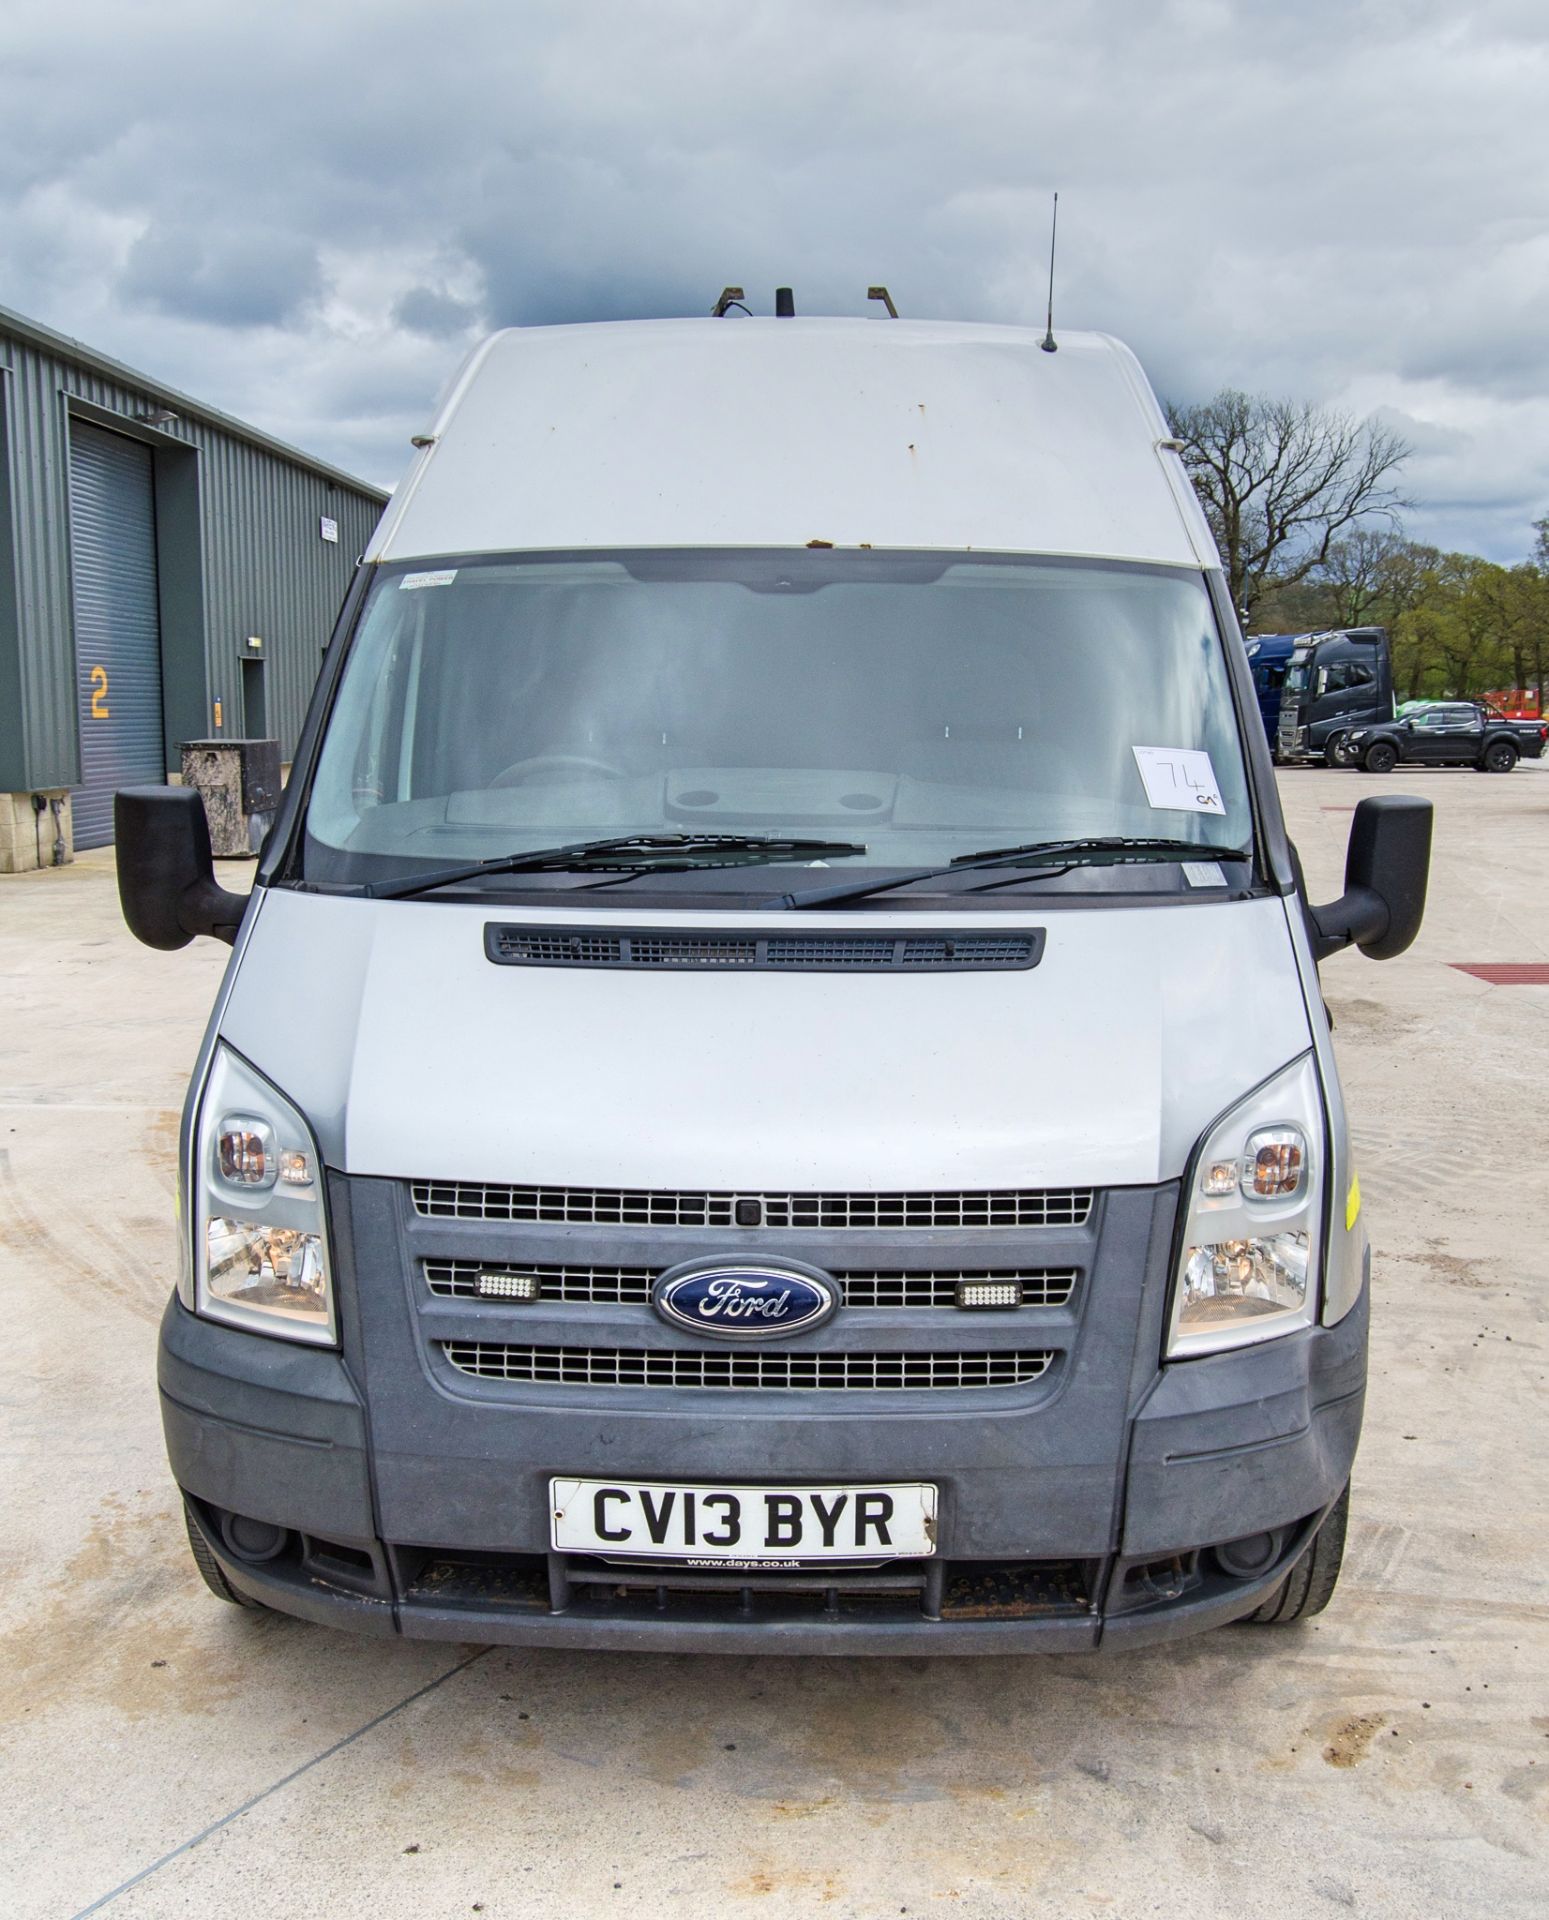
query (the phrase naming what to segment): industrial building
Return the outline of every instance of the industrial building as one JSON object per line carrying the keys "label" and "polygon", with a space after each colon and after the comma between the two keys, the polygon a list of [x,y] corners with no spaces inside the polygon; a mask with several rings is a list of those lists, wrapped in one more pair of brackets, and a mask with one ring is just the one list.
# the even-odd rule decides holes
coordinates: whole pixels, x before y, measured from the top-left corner
{"label": "industrial building", "polygon": [[0,873],[52,865],[112,840],[112,795],[119,786],[158,781],[178,772],[183,741],[277,737],[283,760],[293,751],[324,644],[386,494],[28,319],[0,308]]}

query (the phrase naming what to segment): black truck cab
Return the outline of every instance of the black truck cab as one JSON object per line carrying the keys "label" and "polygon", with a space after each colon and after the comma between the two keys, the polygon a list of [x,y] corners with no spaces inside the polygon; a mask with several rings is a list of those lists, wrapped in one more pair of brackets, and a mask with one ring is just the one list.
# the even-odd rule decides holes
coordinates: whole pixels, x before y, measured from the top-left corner
{"label": "black truck cab", "polygon": [[1380,627],[1364,627],[1311,635],[1293,651],[1283,687],[1274,757],[1281,762],[1319,760],[1336,765],[1339,741],[1351,731],[1390,721],[1395,711],[1388,634]]}

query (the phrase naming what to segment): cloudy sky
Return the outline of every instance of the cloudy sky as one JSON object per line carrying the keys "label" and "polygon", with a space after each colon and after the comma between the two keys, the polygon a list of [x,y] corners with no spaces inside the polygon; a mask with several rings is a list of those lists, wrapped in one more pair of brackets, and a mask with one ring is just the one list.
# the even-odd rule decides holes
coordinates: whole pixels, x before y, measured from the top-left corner
{"label": "cloudy sky", "polygon": [[1200,399],[1226,384],[1381,414],[1411,441],[1409,531],[1508,561],[1524,555],[1549,492],[1549,12],[1534,0],[839,0],[372,0],[199,0],[7,0],[0,26],[0,300],[384,485],[394,481],[443,381],[467,346],[492,325],[705,312],[723,283],[741,283],[765,312],[777,282],[794,285],[799,311],[864,313],[866,285],[885,280],[906,314],[1041,323],[1050,189],[1062,193],[1057,319],[1127,337],[1165,395]]}

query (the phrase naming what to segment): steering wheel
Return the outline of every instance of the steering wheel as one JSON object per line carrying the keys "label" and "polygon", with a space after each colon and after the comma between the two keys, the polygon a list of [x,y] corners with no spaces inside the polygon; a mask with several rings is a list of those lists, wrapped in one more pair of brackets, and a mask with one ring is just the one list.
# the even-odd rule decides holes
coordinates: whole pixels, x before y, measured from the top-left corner
{"label": "steering wheel", "polygon": [[548,753],[530,757],[511,763],[497,773],[488,784],[491,789],[516,786],[553,774],[575,771],[593,772],[616,778],[624,778],[625,770],[617,765],[584,755],[565,753]]}

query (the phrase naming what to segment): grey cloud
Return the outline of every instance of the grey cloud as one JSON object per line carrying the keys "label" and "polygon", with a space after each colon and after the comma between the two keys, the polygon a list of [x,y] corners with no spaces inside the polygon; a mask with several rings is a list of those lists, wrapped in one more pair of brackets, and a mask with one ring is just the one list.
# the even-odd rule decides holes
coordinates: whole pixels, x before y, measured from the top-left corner
{"label": "grey cloud", "polygon": [[205,233],[190,225],[156,225],[134,242],[129,252],[119,286],[126,302],[148,306],[170,316],[205,321],[221,327],[276,326],[297,318],[323,288],[316,248],[306,240],[279,233],[223,227]]}
{"label": "grey cloud", "polygon": [[[187,365],[199,393],[386,480],[474,326],[705,312],[723,283],[740,282],[765,312],[776,284],[794,284],[799,311],[864,312],[866,284],[885,280],[908,314],[1041,322],[1050,189],[1062,187],[1057,324],[1101,326],[1129,339],[1165,392],[1201,396],[1224,384],[1337,402],[1359,393],[1457,435],[1415,461],[1408,489],[1486,549],[1512,558],[1549,495],[1549,361],[1542,322],[1549,286],[1549,190],[1538,131],[1549,86],[1549,22],[1529,0],[1308,0],[1293,9],[1237,0],[1074,0],[1057,11],[1010,0],[789,0],[732,11],[709,0],[531,0],[518,10],[467,0],[376,0],[369,14],[234,0],[223,10],[123,9],[83,0],[66,27],[44,0],[13,0],[0,27],[0,255],[10,301],[130,359]],[[1499,406],[1524,403],[1508,447]]]}
{"label": "grey cloud", "polygon": [[438,339],[463,333],[478,322],[478,309],[471,304],[425,286],[414,286],[402,295],[393,306],[392,315],[398,325],[418,334]]}

